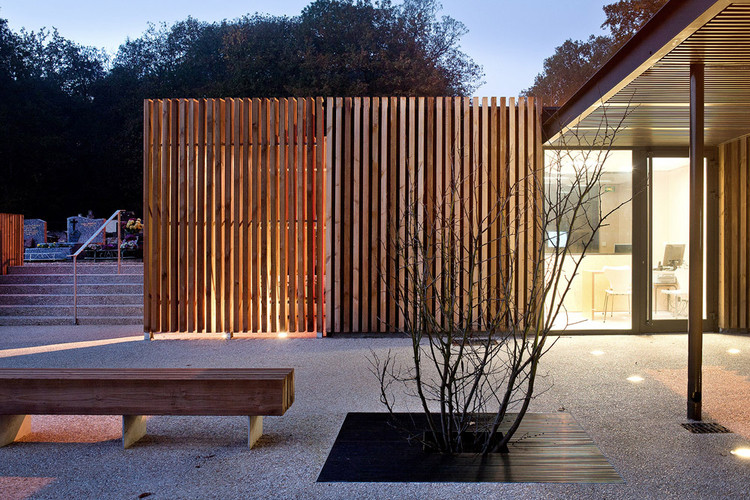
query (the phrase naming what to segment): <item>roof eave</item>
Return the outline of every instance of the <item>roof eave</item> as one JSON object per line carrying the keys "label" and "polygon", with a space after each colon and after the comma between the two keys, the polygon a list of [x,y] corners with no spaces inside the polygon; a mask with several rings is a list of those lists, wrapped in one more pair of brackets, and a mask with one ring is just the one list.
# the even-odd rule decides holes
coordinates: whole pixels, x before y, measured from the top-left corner
{"label": "roof eave", "polygon": [[544,139],[546,143],[556,141],[562,133],[573,128],[583,119],[653,65],[717,14],[733,3],[750,3],[750,0],[670,0],[625,44],[569,99],[551,116],[543,124]]}

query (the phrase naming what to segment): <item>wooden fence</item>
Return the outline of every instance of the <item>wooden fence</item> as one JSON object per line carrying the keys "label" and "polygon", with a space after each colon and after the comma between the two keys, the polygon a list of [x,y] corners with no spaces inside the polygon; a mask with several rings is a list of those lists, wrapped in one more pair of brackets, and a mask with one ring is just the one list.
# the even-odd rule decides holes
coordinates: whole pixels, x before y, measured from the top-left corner
{"label": "wooden fence", "polygon": [[0,275],[6,274],[9,266],[19,266],[23,265],[24,249],[24,216],[19,214],[14,214],[0,213]]}
{"label": "wooden fence", "polygon": [[[509,199],[502,217],[496,217],[483,242],[485,274],[495,287],[503,269],[512,265],[514,303],[523,304],[532,278],[531,258],[540,241],[535,216],[540,199],[533,174],[541,168],[540,104],[533,99],[387,97],[383,98],[192,99],[147,100],[144,107],[144,208],[146,233],[144,253],[144,331],[293,332],[308,334],[392,331],[404,325],[389,290],[404,284],[406,277],[395,255],[394,240],[404,235],[403,213],[408,207],[407,195],[412,192],[426,222],[445,210],[440,198],[448,188],[450,170],[464,179],[459,195],[462,203],[472,207],[471,220],[487,220],[500,197]],[[515,234],[513,241],[500,242],[499,234]],[[465,220],[456,229],[463,235]]]}

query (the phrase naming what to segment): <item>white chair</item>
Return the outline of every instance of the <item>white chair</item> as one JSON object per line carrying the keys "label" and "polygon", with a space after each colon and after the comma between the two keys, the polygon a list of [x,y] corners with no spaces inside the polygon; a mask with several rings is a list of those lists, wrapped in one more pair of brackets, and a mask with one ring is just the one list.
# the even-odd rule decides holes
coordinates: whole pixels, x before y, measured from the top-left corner
{"label": "white chair", "polygon": [[631,270],[630,266],[605,266],[602,271],[609,282],[609,287],[605,292],[605,299],[603,317],[603,321],[606,322],[606,314],[608,306],[611,302],[611,316],[613,316],[614,308],[614,301],[615,297],[625,295],[628,299],[628,313],[631,314],[631,296],[632,292],[631,285]]}

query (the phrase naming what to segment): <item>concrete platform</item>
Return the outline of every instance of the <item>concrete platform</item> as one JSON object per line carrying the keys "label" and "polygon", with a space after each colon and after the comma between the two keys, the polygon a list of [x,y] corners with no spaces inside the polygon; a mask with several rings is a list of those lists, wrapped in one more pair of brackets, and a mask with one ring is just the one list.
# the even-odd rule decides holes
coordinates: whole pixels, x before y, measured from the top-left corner
{"label": "concrete platform", "polygon": [[[148,435],[137,447],[124,451],[119,445],[120,417],[34,416],[31,434],[22,442],[0,449],[0,491],[12,498],[135,498],[148,492],[151,498],[661,498],[746,498],[750,461],[729,453],[738,446],[750,447],[750,336],[706,334],[704,352],[704,417],[729,427],[731,434],[691,434],[680,426],[685,420],[687,335],[561,337],[543,362],[539,397],[532,403],[531,412],[552,412],[564,407],[580,424],[623,478],[626,484],[440,483],[315,483],[347,412],[381,412],[377,382],[368,370],[367,357],[372,349],[382,357],[389,349],[401,356],[408,355],[408,342],[403,339],[304,339],[160,340],[145,342],[139,326],[36,327],[0,327],[0,367],[255,367],[292,366],[296,373],[296,401],[285,416],[264,418],[264,434],[252,451],[244,448],[246,421],[240,417],[150,417]],[[417,409],[400,397],[399,411]],[[644,379],[638,383],[627,380],[633,375]]]}

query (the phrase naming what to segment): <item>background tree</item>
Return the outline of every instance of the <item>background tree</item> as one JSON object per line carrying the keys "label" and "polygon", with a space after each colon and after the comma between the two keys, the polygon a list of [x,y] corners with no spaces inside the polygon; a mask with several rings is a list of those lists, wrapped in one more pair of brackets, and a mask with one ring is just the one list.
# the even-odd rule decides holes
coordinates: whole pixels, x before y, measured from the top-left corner
{"label": "background tree", "polygon": [[612,55],[665,4],[667,0],[620,0],[602,7],[607,17],[601,28],[609,29],[609,36],[591,36],[585,41],[568,39],[562,45],[557,47],[553,55],[544,60],[542,72],[536,76],[533,85],[521,93],[525,95],[542,97],[546,105],[560,105],[573,95]]}
{"label": "background tree", "polygon": [[46,219],[51,228],[62,228],[66,216],[91,209],[101,217],[121,208],[138,210],[142,202],[142,134],[143,98],[320,95],[447,95],[470,94],[480,82],[481,68],[459,49],[459,39],[467,32],[463,24],[449,17],[438,17],[442,7],[434,0],[408,0],[396,6],[388,0],[315,0],[296,17],[253,14],[231,21],[207,23],[189,17],[172,25],[151,26],[141,37],[124,41],[111,62],[104,53],[62,38],[57,32],[13,33],[0,18],[0,169],[4,179],[0,186],[0,211],[18,212]]}

